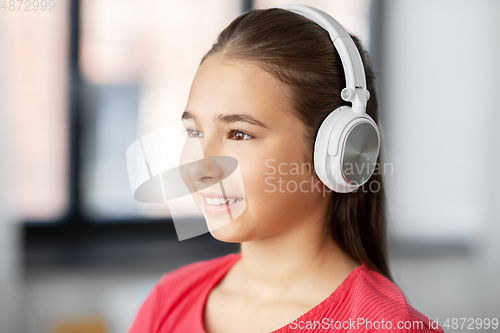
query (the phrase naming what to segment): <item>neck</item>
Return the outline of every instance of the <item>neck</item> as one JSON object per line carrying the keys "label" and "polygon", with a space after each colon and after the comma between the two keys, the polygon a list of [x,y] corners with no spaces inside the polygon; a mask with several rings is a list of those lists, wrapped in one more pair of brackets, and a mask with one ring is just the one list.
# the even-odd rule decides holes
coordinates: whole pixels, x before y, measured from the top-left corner
{"label": "neck", "polygon": [[285,293],[289,294],[293,290],[298,292],[304,288],[309,290],[312,285],[325,290],[334,290],[349,274],[359,263],[341,250],[330,236],[323,238],[323,225],[325,218],[309,216],[308,221],[296,224],[286,232],[255,240],[241,243],[241,257],[239,265],[239,288],[245,288],[250,293],[259,294],[266,298],[272,298]]}

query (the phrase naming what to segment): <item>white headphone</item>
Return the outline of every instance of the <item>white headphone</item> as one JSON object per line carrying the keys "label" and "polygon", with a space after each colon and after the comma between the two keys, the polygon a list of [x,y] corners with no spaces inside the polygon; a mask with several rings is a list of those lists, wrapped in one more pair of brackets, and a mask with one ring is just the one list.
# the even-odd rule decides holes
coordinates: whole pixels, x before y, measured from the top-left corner
{"label": "white headphone", "polygon": [[273,7],[291,11],[306,17],[319,25],[328,32],[333,43],[340,56],[346,77],[346,86],[341,92],[341,98],[345,101],[351,102],[352,106],[342,106],[334,110],[324,119],[317,133],[314,145],[314,168],[319,178],[327,187],[336,192],[345,193],[354,191],[362,185],[370,178],[374,171],[380,147],[380,137],[379,130],[375,122],[366,112],[366,105],[370,95],[366,87],[366,81],[363,63],[357,48],[349,34],[334,18],[322,11],[308,6],[300,5],[281,5]]}

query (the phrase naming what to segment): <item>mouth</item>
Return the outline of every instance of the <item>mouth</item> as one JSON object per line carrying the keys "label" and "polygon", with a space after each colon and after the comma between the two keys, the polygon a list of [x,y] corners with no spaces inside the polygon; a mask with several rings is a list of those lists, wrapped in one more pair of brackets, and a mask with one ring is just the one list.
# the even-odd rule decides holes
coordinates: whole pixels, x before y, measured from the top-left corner
{"label": "mouth", "polygon": [[203,205],[206,213],[213,215],[217,215],[228,214],[233,211],[238,207],[239,207],[244,200],[242,197],[232,196],[228,195],[224,197],[222,194],[210,193],[199,193],[203,198]]}
{"label": "mouth", "polygon": [[242,198],[234,198],[230,199],[222,198],[216,198],[204,197],[205,199],[205,203],[212,206],[218,206],[228,204],[230,205],[238,202],[244,199]]}

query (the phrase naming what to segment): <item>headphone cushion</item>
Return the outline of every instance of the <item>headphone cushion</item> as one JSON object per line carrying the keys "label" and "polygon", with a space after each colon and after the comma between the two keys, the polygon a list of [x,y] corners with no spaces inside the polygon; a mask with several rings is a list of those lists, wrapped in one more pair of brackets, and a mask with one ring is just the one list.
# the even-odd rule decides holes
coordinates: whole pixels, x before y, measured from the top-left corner
{"label": "headphone cushion", "polygon": [[342,193],[352,192],[368,180],[374,170],[380,146],[380,137],[377,125],[367,114],[360,115],[348,106],[342,106],[331,112],[320,125],[314,146],[314,168],[319,179],[331,190]]}

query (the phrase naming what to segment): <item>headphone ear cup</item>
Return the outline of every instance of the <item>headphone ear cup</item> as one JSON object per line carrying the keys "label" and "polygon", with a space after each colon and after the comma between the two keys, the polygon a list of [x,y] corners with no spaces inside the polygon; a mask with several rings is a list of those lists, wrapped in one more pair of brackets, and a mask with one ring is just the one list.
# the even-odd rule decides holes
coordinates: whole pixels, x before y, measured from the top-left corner
{"label": "headphone ear cup", "polygon": [[345,193],[354,191],[366,182],[371,176],[375,168],[380,146],[380,135],[377,125],[369,115],[365,114],[361,115],[348,106],[342,106],[329,114],[322,123],[315,140],[314,161],[315,170],[318,177],[327,187],[336,192]]}
{"label": "headphone ear cup", "polygon": [[333,190],[334,186],[332,178],[330,177],[328,151],[332,149],[329,145],[330,138],[335,125],[344,114],[349,107],[347,106],[342,106],[332,111],[325,119],[324,119],[319,128],[315,139],[314,146],[313,161],[314,159],[314,168],[317,176],[327,187]]}

